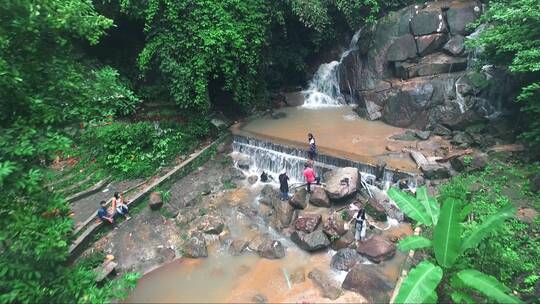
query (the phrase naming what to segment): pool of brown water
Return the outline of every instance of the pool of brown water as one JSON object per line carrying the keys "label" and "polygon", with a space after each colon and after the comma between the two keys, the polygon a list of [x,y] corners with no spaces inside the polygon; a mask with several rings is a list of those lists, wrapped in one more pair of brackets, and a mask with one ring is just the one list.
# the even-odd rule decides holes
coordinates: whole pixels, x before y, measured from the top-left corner
{"label": "pool of brown water", "polygon": [[361,118],[354,112],[352,107],[346,106],[314,109],[308,109],[300,107],[291,107],[278,110],[286,114],[285,118],[275,119],[269,116],[254,119],[246,123],[236,125],[232,127],[233,133],[249,137],[254,137],[299,148],[307,149],[307,133],[313,133],[320,153],[341,157],[369,164],[376,164],[378,160],[384,160],[391,169],[409,172],[417,172],[416,163],[407,155],[400,153],[402,149],[408,146],[415,146],[416,142],[395,141],[389,138],[394,135],[403,133],[404,129],[391,126],[379,121],[369,121]]}

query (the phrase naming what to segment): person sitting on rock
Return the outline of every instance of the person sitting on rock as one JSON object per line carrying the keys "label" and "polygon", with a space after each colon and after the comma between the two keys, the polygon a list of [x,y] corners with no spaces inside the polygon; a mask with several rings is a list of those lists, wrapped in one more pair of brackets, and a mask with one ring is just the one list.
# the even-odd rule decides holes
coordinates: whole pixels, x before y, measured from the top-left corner
{"label": "person sitting on rock", "polygon": [[260,181],[265,183],[268,182],[268,175],[264,170],[260,176]]}
{"label": "person sitting on rock", "polygon": [[308,144],[309,142],[308,159],[310,160],[314,160],[317,154],[317,150],[315,141],[314,137],[312,133],[308,133]]}
{"label": "person sitting on rock", "polygon": [[125,204],[122,193],[116,192],[115,191],[112,201],[112,209],[115,215],[118,214],[125,217],[126,220],[132,219],[128,215],[129,210],[127,204]]}
{"label": "person sitting on rock", "polygon": [[97,212],[97,215],[99,219],[103,222],[109,223],[114,226],[115,224],[113,217],[113,215],[109,214],[108,210],[107,209],[107,204],[103,199],[100,203],[100,207]]}
{"label": "person sitting on rock", "polygon": [[284,201],[288,200],[289,198],[288,191],[289,193],[289,183],[288,185],[289,178],[286,173],[286,170],[283,170],[279,176],[280,188],[281,196],[281,200]]}
{"label": "person sitting on rock", "polygon": [[306,178],[307,192],[310,193],[311,193],[311,184],[315,182],[318,184],[320,184],[320,178],[315,176],[315,171],[310,167],[309,163],[305,163],[304,168],[304,177]]}

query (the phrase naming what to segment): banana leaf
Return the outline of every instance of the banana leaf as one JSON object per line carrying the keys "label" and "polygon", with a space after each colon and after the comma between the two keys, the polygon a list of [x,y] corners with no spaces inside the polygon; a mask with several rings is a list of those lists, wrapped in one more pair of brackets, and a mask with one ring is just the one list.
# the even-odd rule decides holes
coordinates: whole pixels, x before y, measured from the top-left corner
{"label": "banana leaf", "polygon": [[434,226],[437,224],[440,212],[440,208],[435,198],[433,197],[429,197],[428,195],[426,186],[422,186],[417,189],[416,193],[416,197],[418,201],[422,204],[427,213],[430,217]]}
{"label": "banana leaf", "polygon": [[491,215],[484,219],[482,223],[471,232],[471,234],[464,239],[461,248],[461,253],[468,249],[475,247],[487,236],[496,229],[502,225],[505,220],[513,216],[515,212],[515,208],[511,205],[507,205],[502,208],[496,213]]}
{"label": "banana leaf", "polygon": [[434,230],[433,239],[433,244],[435,256],[439,265],[447,268],[452,266],[456,260],[460,252],[461,246],[461,221],[460,216],[461,206],[461,202],[454,198],[447,198],[443,203],[440,216],[437,224]]}
{"label": "banana leaf", "polygon": [[403,239],[399,242],[398,247],[399,250],[405,252],[413,249],[417,249],[429,247],[433,246],[431,240],[421,236],[410,236],[408,237]]}
{"label": "banana leaf", "polygon": [[421,303],[433,300],[432,296],[436,288],[442,279],[443,273],[442,268],[424,260],[414,268],[410,272],[403,282],[395,299],[394,303]]}
{"label": "banana leaf", "polygon": [[456,274],[459,278],[466,286],[479,292],[491,299],[492,299],[500,303],[523,303],[520,299],[512,295],[509,295],[510,289],[501,283],[494,277],[483,273],[473,269],[468,269],[460,271]]}
{"label": "banana leaf", "polygon": [[390,198],[395,201],[399,208],[408,216],[418,222],[425,225],[429,226],[432,224],[432,220],[420,202],[416,198],[409,195],[408,194],[394,188],[390,188],[387,193]]}

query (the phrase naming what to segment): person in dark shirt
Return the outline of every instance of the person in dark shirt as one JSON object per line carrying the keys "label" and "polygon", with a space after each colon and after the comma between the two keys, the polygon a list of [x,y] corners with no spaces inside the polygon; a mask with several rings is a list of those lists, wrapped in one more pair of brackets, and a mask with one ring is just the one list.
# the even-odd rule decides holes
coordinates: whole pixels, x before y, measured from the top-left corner
{"label": "person in dark shirt", "polygon": [[100,207],[98,210],[97,215],[100,220],[104,222],[107,222],[113,225],[114,225],[114,220],[112,215],[110,215],[107,209],[107,204],[106,202],[102,200],[100,203]]}
{"label": "person in dark shirt", "polygon": [[281,200],[284,201],[288,200],[289,198],[288,191],[289,193],[289,183],[288,185],[289,178],[286,173],[286,170],[283,170],[279,176],[280,188],[281,196]]}

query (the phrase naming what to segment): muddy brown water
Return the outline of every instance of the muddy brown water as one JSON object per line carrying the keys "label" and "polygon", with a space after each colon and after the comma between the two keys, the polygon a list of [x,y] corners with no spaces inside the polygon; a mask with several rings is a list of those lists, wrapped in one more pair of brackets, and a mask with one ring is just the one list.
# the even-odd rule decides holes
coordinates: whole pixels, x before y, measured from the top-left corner
{"label": "muddy brown water", "polygon": [[314,133],[319,151],[336,157],[341,157],[365,163],[376,164],[379,159],[387,162],[389,168],[409,172],[417,172],[416,164],[410,157],[397,152],[389,152],[386,147],[391,146],[393,151],[399,151],[408,146],[415,146],[417,142],[396,141],[389,138],[394,135],[404,133],[404,129],[391,126],[379,121],[369,121],[361,118],[353,111],[353,107],[344,106],[315,109],[309,109],[298,107],[292,107],[279,110],[287,115],[283,118],[277,119],[270,117],[257,118],[241,125],[236,125],[231,128],[233,133],[249,137],[255,137],[300,148],[307,148],[307,133]]}

